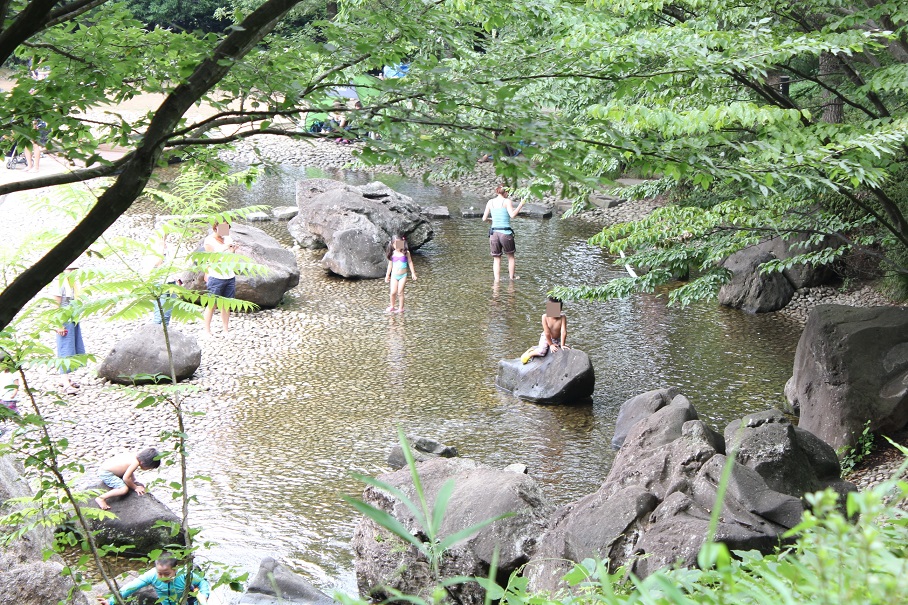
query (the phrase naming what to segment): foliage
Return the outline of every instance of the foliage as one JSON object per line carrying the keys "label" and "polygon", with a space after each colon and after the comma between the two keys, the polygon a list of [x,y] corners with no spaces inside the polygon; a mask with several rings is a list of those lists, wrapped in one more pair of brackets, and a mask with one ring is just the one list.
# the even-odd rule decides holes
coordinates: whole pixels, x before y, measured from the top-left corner
{"label": "foliage", "polygon": [[875,434],[870,430],[870,419],[865,424],[864,428],[853,446],[843,446],[837,453],[840,460],[840,465],[842,470],[842,474],[846,475],[852,471],[865,459],[871,454],[873,447]]}
{"label": "foliage", "polygon": [[189,31],[200,30],[206,32],[220,32],[231,24],[228,20],[216,17],[216,13],[223,4],[218,0],[196,0],[192,2],[186,2],[179,0],[128,0],[127,5],[130,10],[139,20],[148,25],[171,29],[178,31],[185,30]]}

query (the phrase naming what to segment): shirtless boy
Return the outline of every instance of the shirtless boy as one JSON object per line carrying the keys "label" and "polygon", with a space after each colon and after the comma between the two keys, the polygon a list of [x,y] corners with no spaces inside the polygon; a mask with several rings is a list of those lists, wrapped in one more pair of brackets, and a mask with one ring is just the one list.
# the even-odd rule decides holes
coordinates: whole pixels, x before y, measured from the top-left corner
{"label": "shirtless boy", "polygon": [[160,467],[160,460],[156,459],[159,452],[153,448],[148,448],[136,454],[128,453],[120,454],[110,458],[101,464],[99,474],[100,478],[111,490],[97,497],[95,501],[102,510],[109,510],[111,506],[105,501],[109,498],[126,495],[131,487],[139,496],[145,493],[145,485],[134,481],[134,474],[137,469],[148,470]]}
{"label": "shirtless boy", "polygon": [[556,351],[569,348],[566,344],[567,334],[567,319],[562,310],[562,301],[548,296],[546,304],[546,312],[541,319],[543,329],[538,346],[532,347],[522,355],[521,359],[525,365],[532,357],[544,357],[551,350]]}

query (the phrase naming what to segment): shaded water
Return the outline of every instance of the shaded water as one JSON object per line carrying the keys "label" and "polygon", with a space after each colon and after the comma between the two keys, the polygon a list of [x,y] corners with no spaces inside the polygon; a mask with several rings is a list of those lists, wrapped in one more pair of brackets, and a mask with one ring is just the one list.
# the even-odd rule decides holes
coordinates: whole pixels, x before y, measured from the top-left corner
{"label": "shaded water", "polygon": [[[596,372],[596,387],[592,404],[572,407],[543,407],[522,402],[497,390],[494,384],[498,360],[517,356],[538,340],[545,291],[552,286],[597,283],[621,275],[600,252],[585,243],[596,229],[579,221],[517,219],[513,222],[517,233],[517,271],[522,279],[493,288],[486,225],[476,218],[435,221],[435,238],[413,255],[419,280],[407,284],[407,313],[386,316],[387,287],[383,280],[347,281],[329,276],[317,265],[321,252],[306,252],[298,294],[284,307],[320,315],[325,321],[306,328],[307,344],[303,349],[242,375],[233,418],[209,440],[216,443],[217,456],[194,460],[215,478],[193,517],[219,544],[213,558],[254,569],[262,556],[274,556],[313,578],[322,588],[355,592],[349,543],[356,517],[338,496],[362,492],[350,473],[376,474],[382,468],[399,424],[407,433],[427,436],[457,447],[461,455],[497,467],[522,461],[553,502],[565,503],[598,489],[614,457],[609,443],[620,404],[639,392],[670,385],[680,386],[704,419],[720,430],[735,417],[778,404],[791,369],[799,328],[779,318],[745,315],[708,302],[685,309],[668,308],[664,297],[640,296],[610,303],[566,303],[570,345],[588,352]],[[290,168],[261,180],[252,191],[234,191],[233,204],[294,205],[294,182],[306,172]],[[394,178],[380,178],[424,205],[445,204],[456,217],[462,207],[483,207],[485,200]],[[292,245],[284,223],[266,223],[264,227],[287,246]],[[346,174],[352,184],[367,181],[362,175]]]}

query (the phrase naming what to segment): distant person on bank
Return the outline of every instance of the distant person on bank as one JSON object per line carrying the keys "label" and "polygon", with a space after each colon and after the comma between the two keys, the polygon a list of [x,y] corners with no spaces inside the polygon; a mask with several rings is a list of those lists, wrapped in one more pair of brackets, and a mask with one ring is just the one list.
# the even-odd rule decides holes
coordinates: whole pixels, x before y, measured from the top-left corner
{"label": "distant person on bank", "polygon": [[[73,317],[63,322],[62,326],[56,329],[56,350],[58,358],[63,358],[86,354],[80,325]],[[70,265],[64,272],[64,277],[58,290],[54,297],[60,308],[70,307],[80,292],[78,283],[68,278],[68,274],[77,269],[77,265]],[[63,376],[63,386],[67,394],[75,394],[80,386],[77,382],[73,382],[68,375],[73,369],[62,365],[59,373]]]}
{"label": "distant person on bank", "polygon": [[[236,291],[236,273],[230,268],[224,271],[209,270],[205,277],[208,292],[213,295],[234,299]],[[205,252],[236,253],[237,247],[230,235],[230,227],[228,223],[214,223],[210,232],[204,240],[204,248]],[[211,335],[211,322],[216,306],[220,309],[220,313],[224,334],[229,334],[229,309],[222,300],[209,305],[203,313],[204,329],[207,334]]]}
{"label": "distant person on bank", "polygon": [[500,263],[502,254],[507,255],[509,279],[514,280],[519,278],[515,275],[515,250],[514,232],[511,226],[511,221],[520,211],[524,205],[523,200],[515,207],[512,201],[508,196],[509,192],[504,186],[498,186],[495,191],[497,196],[487,202],[482,219],[484,221],[491,219],[492,225],[489,232],[490,249],[493,260],[493,276],[496,283],[500,281]]}

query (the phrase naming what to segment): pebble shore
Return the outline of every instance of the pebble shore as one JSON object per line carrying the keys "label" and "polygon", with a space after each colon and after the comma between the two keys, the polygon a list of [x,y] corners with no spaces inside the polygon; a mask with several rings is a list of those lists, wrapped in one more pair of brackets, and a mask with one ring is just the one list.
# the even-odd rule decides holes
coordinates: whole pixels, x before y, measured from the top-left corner
{"label": "pebble shore", "polygon": [[[191,437],[190,447],[202,450],[218,435],[218,423],[230,421],[231,394],[239,383],[237,375],[254,376],[265,372],[269,363],[300,344],[301,326],[315,325],[319,319],[300,312],[279,309],[231,317],[231,335],[204,336],[200,324],[173,327],[199,337],[203,363],[190,383],[198,390],[187,395],[184,405],[187,411],[207,413],[205,417],[188,417],[187,431]],[[174,428],[173,413],[166,406],[138,410],[128,389],[114,387],[94,375],[93,363],[71,374],[81,385],[76,395],[66,397],[66,405],[53,404],[53,397],[44,396],[39,401],[50,420],[63,422],[69,442],[68,456],[85,463],[88,473],[111,451],[140,449],[157,443],[161,430]],[[223,159],[240,164],[256,161],[254,146],[273,163],[336,169],[353,166],[355,145],[342,145],[329,141],[294,141],[267,135],[241,142],[234,151],[223,151]],[[778,315],[804,323],[810,308],[818,304],[833,303],[865,306],[891,304],[869,287],[848,291],[827,287],[799,290],[791,304]],[[34,214],[26,200],[36,194],[17,194],[0,201],[0,237],[7,247],[21,241],[26,233],[35,228]],[[90,318],[81,323],[87,346],[101,359],[119,338],[142,322],[113,322]],[[634,201],[582,214],[579,219],[593,221],[602,226],[643,217],[659,204],[651,201]],[[489,196],[499,181],[490,164],[477,164],[476,173],[442,184]],[[887,459],[871,470],[860,469],[850,477],[863,489],[889,477],[901,459]],[[121,216],[108,235],[138,235],[146,232],[155,219],[149,215]],[[38,367],[28,373],[31,386],[50,390],[60,383],[58,376]],[[41,227],[55,226],[64,231],[72,226],[63,218],[43,220]],[[175,468],[161,473],[165,480],[175,479]],[[47,346],[54,347],[51,335],[45,336]],[[295,288],[288,296],[301,295]],[[557,205],[557,200],[547,200],[548,204]],[[91,419],[70,423],[70,419]]]}

